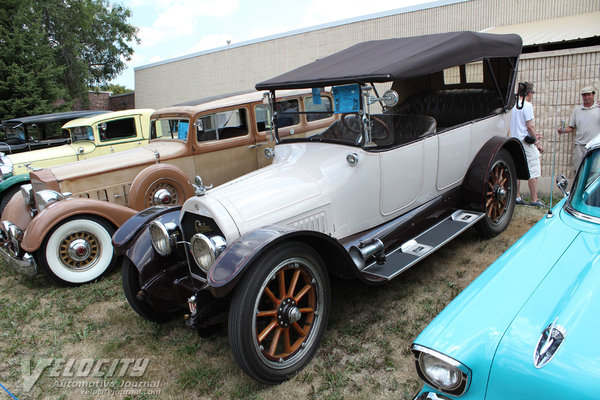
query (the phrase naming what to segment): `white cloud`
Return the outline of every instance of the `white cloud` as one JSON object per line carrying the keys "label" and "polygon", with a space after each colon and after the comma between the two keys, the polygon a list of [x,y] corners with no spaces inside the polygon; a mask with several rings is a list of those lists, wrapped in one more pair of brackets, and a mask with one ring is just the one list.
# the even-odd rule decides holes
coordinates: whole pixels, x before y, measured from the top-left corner
{"label": "white cloud", "polygon": [[165,42],[169,39],[168,35],[161,29],[157,29],[153,27],[141,26],[139,29],[138,36],[141,42],[138,48],[149,48]]}
{"label": "white cloud", "polygon": [[164,8],[159,13],[153,24],[153,28],[162,29],[171,37],[183,35],[192,35],[201,23],[201,19],[209,17],[216,18],[223,18],[232,14],[238,10],[240,6],[238,0],[204,0],[200,1],[194,0],[167,0],[168,6]]}
{"label": "white cloud", "polygon": [[232,36],[228,34],[216,34],[214,35],[207,35],[201,38],[199,41],[195,42],[193,46],[182,53],[177,56],[187,55],[203,51],[225,46],[227,45],[227,40],[232,40]]}

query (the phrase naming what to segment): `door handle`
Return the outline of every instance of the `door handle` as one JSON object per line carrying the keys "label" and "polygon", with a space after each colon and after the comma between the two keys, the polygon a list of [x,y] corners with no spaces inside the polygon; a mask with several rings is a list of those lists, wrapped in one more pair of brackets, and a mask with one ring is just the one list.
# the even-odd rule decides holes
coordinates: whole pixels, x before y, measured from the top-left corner
{"label": "door handle", "polygon": [[249,149],[253,149],[257,147],[259,147],[263,145],[262,143],[256,143],[258,144],[253,144],[248,147]]}

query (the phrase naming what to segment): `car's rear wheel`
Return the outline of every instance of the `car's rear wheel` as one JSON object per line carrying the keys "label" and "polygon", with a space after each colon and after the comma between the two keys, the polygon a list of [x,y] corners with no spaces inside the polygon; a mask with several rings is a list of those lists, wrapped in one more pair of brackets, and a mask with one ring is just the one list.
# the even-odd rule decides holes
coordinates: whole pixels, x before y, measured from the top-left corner
{"label": "car's rear wheel", "polygon": [[47,273],[57,282],[64,285],[76,285],[91,282],[111,270],[114,265],[113,249],[111,238],[115,228],[107,222],[95,217],[77,217],[65,221],[53,229],[44,241],[38,252],[38,260]]}
{"label": "car's rear wheel", "polygon": [[289,378],[305,367],[317,351],[326,328],[330,306],[329,281],[328,275],[320,256],[309,246],[299,243],[289,242],[265,253],[253,266],[238,286],[232,300],[229,316],[229,340],[234,357],[244,372],[257,381],[270,384],[278,383]]}
{"label": "car's rear wheel", "polygon": [[483,196],[483,207],[485,215],[476,226],[480,235],[487,238],[496,236],[506,229],[512,217],[514,209],[516,196],[516,168],[513,160],[509,152],[502,148],[496,155],[488,172],[488,176],[485,185]]}
{"label": "car's rear wheel", "polygon": [[138,298],[141,287],[139,273],[137,269],[128,258],[124,257],[122,263],[122,284],[126,299],[133,310],[145,319],[154,322],[165,322],[170,320],[176,315],[173,313],[165,313],[155,310],[152,306],[142,299]]}

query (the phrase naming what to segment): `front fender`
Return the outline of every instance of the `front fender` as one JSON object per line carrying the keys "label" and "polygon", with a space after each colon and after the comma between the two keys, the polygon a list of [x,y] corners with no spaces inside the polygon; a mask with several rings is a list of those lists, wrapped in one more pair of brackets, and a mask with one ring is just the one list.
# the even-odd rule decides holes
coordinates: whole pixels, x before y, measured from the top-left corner
{"label": "front fender", "polygon": [[32,219],[23,236],[21,246],[25,251],[30,252],[37,251],[48,232],[60,222],[70,217],[78,215],[94,215],[99,217],[108,221],[117,227],[121,226],[125,221],[134,215],[137,211],[124,206],[104,201],[84,198],[79,198],[75,199],[65,199],[50,205]]}
{"label": "front fender", "polygon": [[213,296],[219,298],[223,297],[230,293],[244,273],[264,252],[284,241],[293,240],[302,242],[314,248],[321,256],[329,272],[339,275],[350,276],[355,276],[353,264],[349,254],[337,240],[320,232],[312,231],[298,230],[292,227],[282,226],[268,226],[248,233],[229,245],[214,263],[209,271],[207,279],[208,288]]}
{"label": "front fender", "polygon": [[522,145],[519,140],[509,137],[504,137],[496,136],[487,141],[473,160],[468,170],[462,185],[462,193],[463,203],[468,205],[475,210],[481,209],[483,203],[482,196],[486,191],[486,187],[488,180],[488,175],[492,163],[497,153],[502,149],[506,149],[510,154],[513,159],[516,169],[517,179],[524,180],[529,179],[529,173],[527,165],[526,158]]}
{"label": "front fender", "polygon": [[117,229],[113,236],[113,245],[116,255],[122,255],[128,250],[130,246],[134,245],[133,239],[137,237],[143,228],[151,222],[164,214],[173,214],[173,216],[168,218],[171,222],[178,224],[179,218],[181,211],[181,206],[168,207],[166,206],[154,206],[156,207],[151,207],[137,213],[131,217]]}
{"label": "front fender", "polygon": [[29,174],[17,174],[19,175],[14,175],[7,178],[1,182],[0,183],[0,198],[6,190],[16,185],[23,185],[21,184],[29,183],[30,179]]}

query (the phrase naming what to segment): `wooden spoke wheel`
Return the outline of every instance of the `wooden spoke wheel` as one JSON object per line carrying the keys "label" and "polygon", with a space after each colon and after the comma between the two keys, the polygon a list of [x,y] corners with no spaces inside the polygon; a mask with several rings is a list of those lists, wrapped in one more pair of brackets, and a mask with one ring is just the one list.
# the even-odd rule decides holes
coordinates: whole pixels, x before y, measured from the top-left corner
{"label": "wooden spoke wheel", "polygon": [[505,149],[501,149],[497,154],[490,168],[483,195],[484,202],[483,207],[486,214],[484,218],[478,223],[477,228],[480,234],[485,237],[492,237],[498,235],[508,226],[514,210],[516,194],[516,169],[511,156]]}
{"label": "wooden spoke wheel", "polygon": [[304,367],[315,354],[325,330],[329,311],[329,282],[327,273],[319,256],[312,248],[300,243],[287,243],[264,254],[247,273],[234,294],[230,310],[229,323],[229,338],[234,357],[242,369],[254,379],[267,383],[278,383],[292,376]]}

